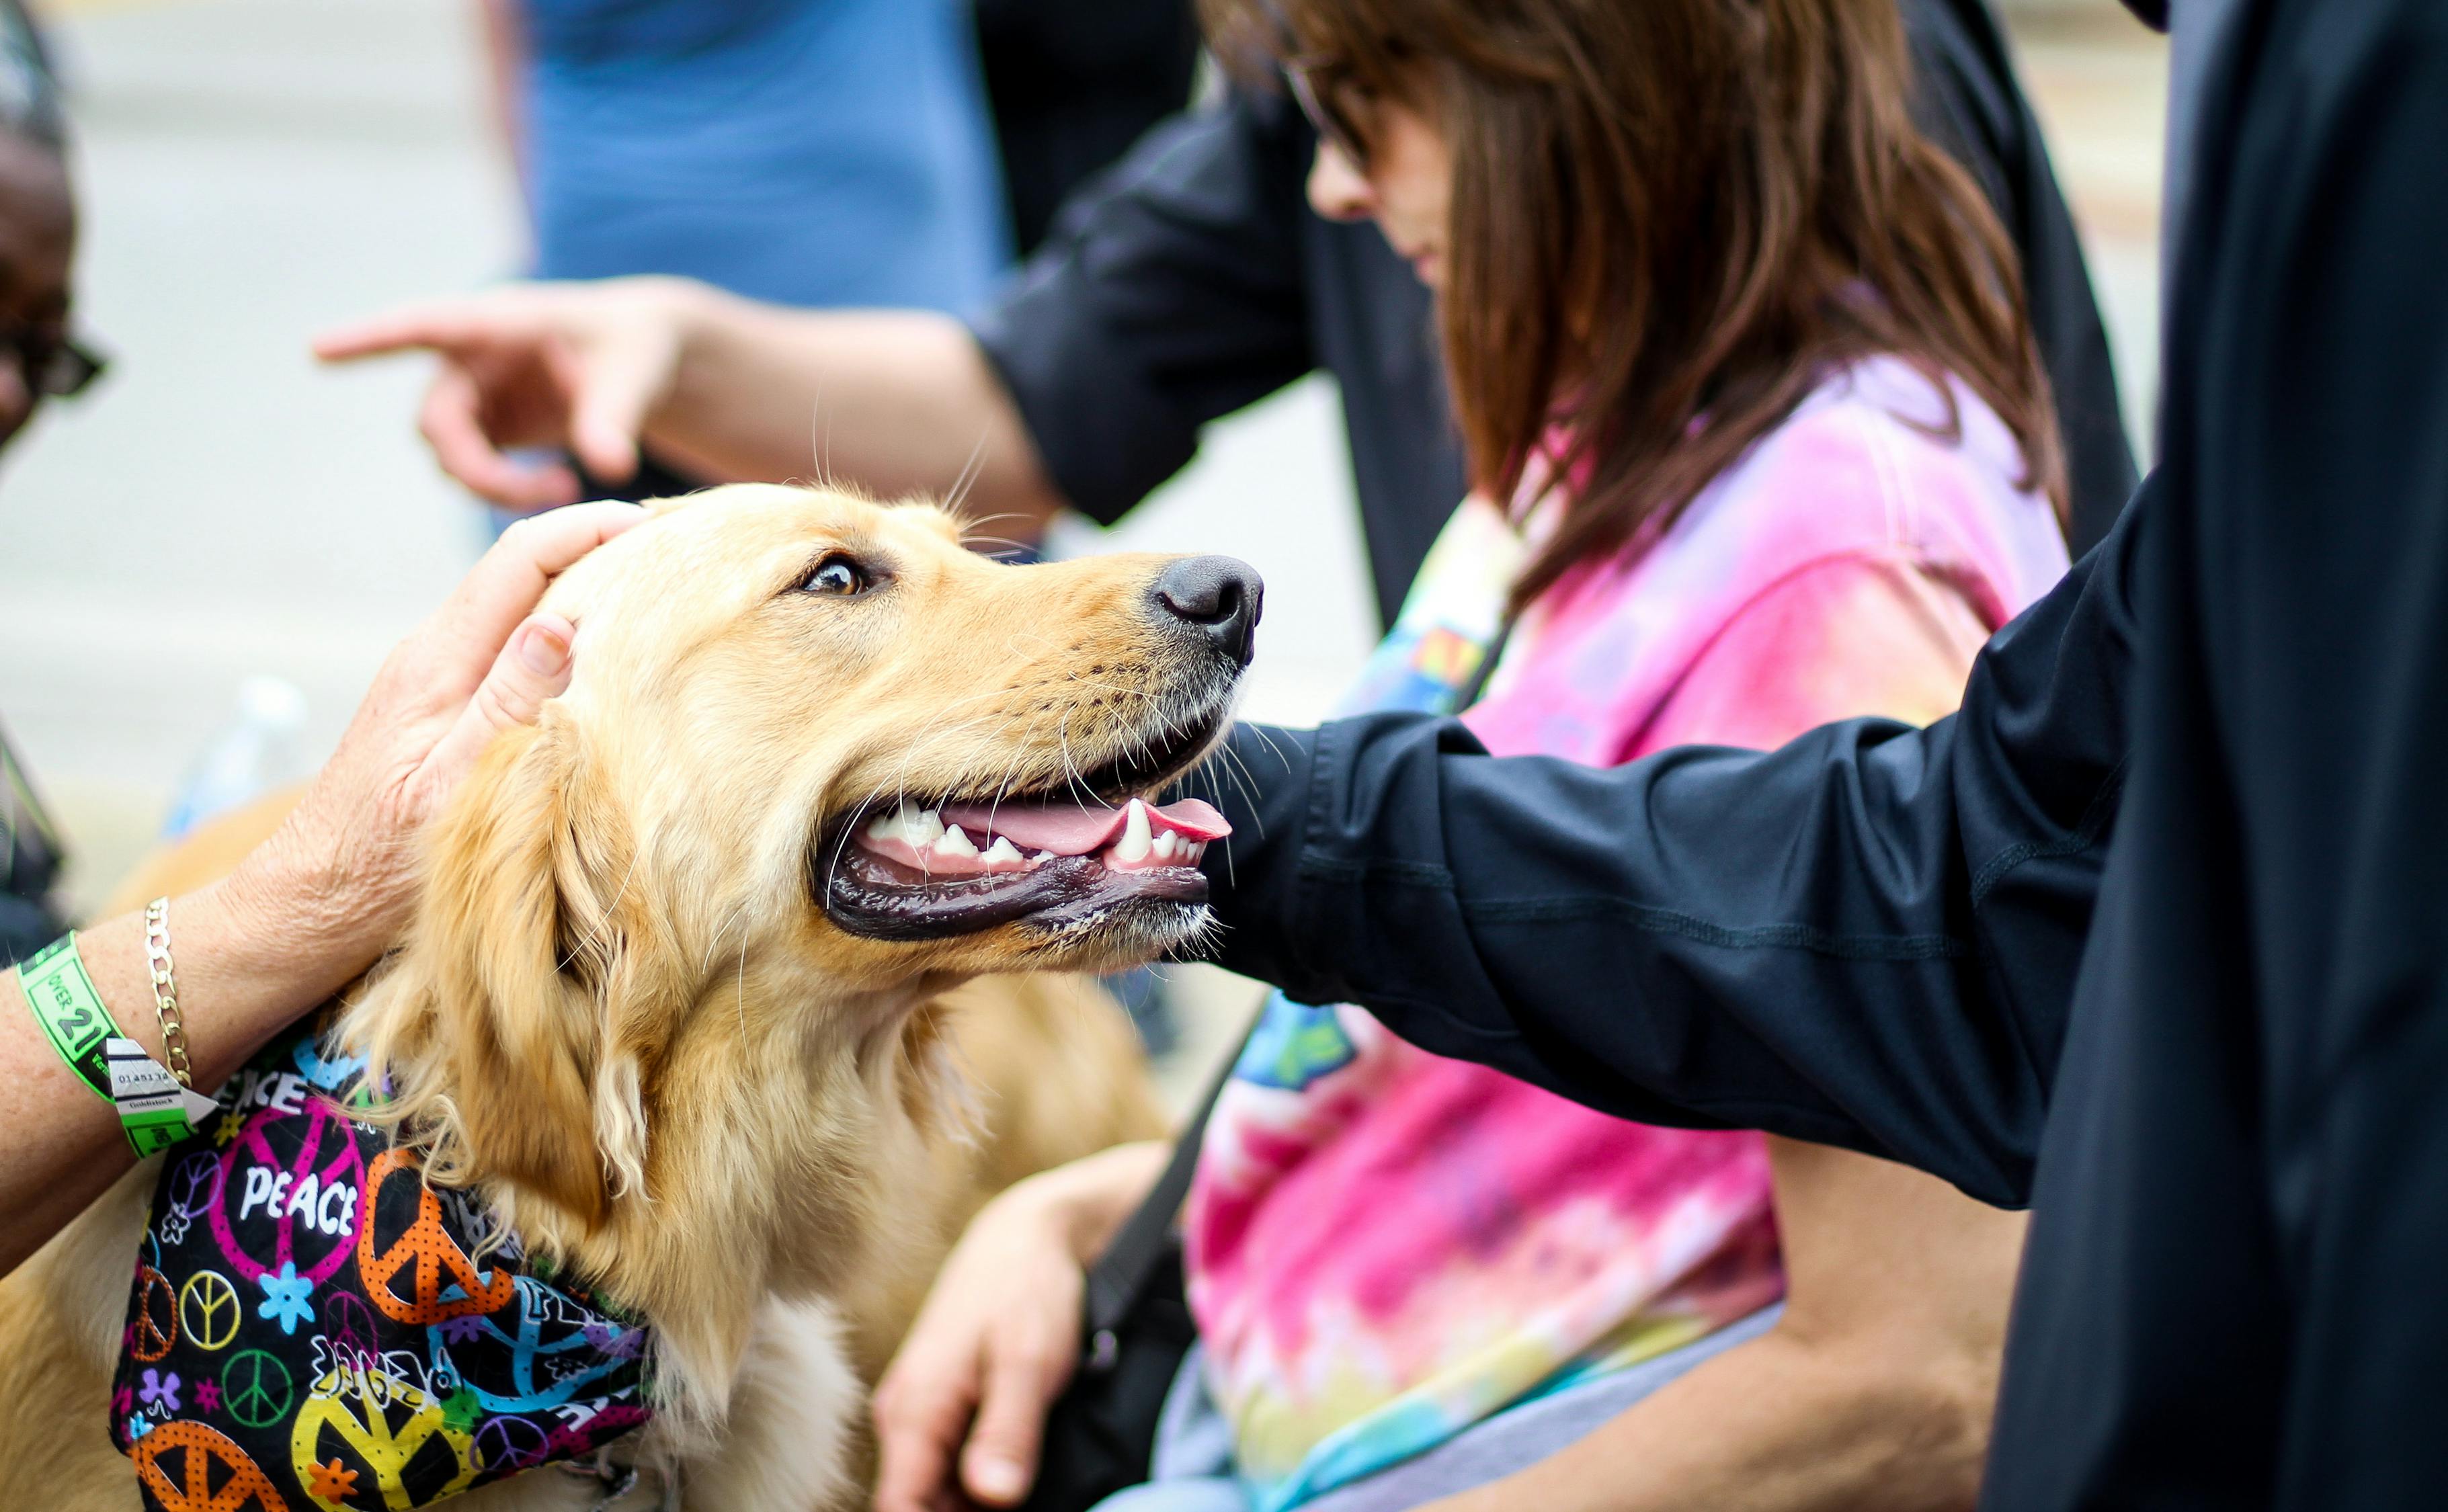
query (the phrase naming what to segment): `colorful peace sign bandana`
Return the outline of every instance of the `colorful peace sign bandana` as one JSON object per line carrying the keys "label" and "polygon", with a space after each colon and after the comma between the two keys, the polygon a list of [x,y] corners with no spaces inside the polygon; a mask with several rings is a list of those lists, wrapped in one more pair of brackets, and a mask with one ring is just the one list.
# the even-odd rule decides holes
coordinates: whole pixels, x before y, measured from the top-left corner
{"label": "colorful peace sign bandana", "polygon": [[646,1333],[570,1277],[553,1275],[464,1195],[425,1185],[418,1157],[348,1113],[369,1105],[360,1059],[326,1055],[309,1033],[277,1043],[220,1091],[219,1118],[165,1154],[136,1273],[111,1408],[112,1438],[135,1464],[146,1506],[157,1512],[261,1512],[416,1508],[553,1461],[582,1457],[646,1421]]}

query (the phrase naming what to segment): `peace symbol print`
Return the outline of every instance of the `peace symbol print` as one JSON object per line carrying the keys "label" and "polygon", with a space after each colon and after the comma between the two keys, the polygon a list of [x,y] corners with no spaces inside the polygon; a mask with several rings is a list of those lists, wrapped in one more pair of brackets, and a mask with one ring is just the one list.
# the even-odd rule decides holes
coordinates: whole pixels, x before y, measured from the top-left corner
{"label": "peace symbol print", "polygon": [[[327,1512],[341,1512],[347,1503],[317,1493],[312,1469],[329,1453],[344,1477],[351,1458],[373,1472],[373,1485],[387,1507],[421,1506],[464,1490],[478,1471],[469,1437],[430,1394],[395,1377],[386,1376],[381,1393],[364,1377],[334,1372],[316,1384],[293,1426],[291,1443],[293,1465],[316,1505]],[[404,1415],[394,1420],[392,1407],[404,1409]],[[349,1405],[353,1394],[361,1412]]]}
{"label": "peace symbol print", "polygon": [[[358,1196],[365,1175],[363,1158],[348,1121],[318,1098],[293,1115],[269,1106],[253,1116],[220,1159],[220,1180],[206,1210],[211,1231],[225,1259],[240,1280],[251,1283],[279,1273],[284,1262],[296,1265],[296,1275],[318,1284],[336,1273],[349,1257],[362,1222]],[[250,1250],[238,1234],[241,1226],[258,1234],[267,1223],[272,1231],[268,1254]]]}
{"label": "peace symbol print", "polygon": [[489,1412],[526,1412],[568,1403],[587,1388],[631,1367],[633,1356],[605,1347],[604,1340],[622,1338],[624,1330],[529,1275],[516,1278],[516,1305],[496,1314],[430,1330],[430,1345],[437,1359],[447,1359]]}
{"label": "peace symbol print", "polygon": [[228,1346],[235,1337],[244,1312],[234,1285],[219,1272],[204,1270],[190,1275],[180,1289],[178,1315],[180,1326],[191,1343],[206,1352],[217,1351]]}
{"label": "peace symbol print", "polygon": [[[481,1272],[447,1231],[440,1199],[421,1182],[421,1167],[411,1152],[394,1148],[378,1155],[367,1174],[357,1249],[359,1277],[375,1306],[395,1322],[430,1326],[449,1319],[496,1312],[514,1295],[514,1275],[506,1266],[494,1265]],[[384,1183],[403,1170],[415,1178],[415,1216],[387,1244],[379,1240]],[[413,1294],[403,1298],[392,1288],[403,1271],[409,1272]]]}
{"label": "peace symbol print", "polygon": [[538,1422],[521,1416],[496,1416],[484,1421],[475,1433],[473,1456],[488,1474],[499,1476],[543,1464],[551,1447],[546,1431]]}
{"label": "peace symbol print", "polygon": [[186,1158],[172,1173],[165,1189],[171,1214],[182,1219],[191,1220],[201,1217],[218,1196],[221,1177],[221,1162],[217,1155],[208,1151],[200,1151]]}
{"label": "peace symbol print", "polygon": [[138,1273],[136,1304],[131,1311],[129,1351],[138,1362],[150,1363],[166,1358],[178,1337],[177,1297],[167,1277],[150,1266],[143,1266]]}
{"label": "peace symbol print", "polygon": [[324,1332],[337,1360],[352,1361],[379,1359],[382,1352],[381,1331],[371,1308],[360,1298],[348,1291],[335,1291],[327,1297],[320,1311]]}
{"label": "peace symbol print", "polygon": [[182,1420],[163,1424],[136,1441],[127,1450],[142,1483],[164,1512],[289,1512],[285,1502],[272,1481],[237,1443],[204,1424]]}
{"label": "peace symbol print", "polygon": [[236,1421],[249,1428],[263,1428],[286,1417],[295,1399],[295,1387],[288,1368],[277,1357],[260,1349],[248,1349],[234,1356],[222,1371],[220,1388],[223,1409]]}

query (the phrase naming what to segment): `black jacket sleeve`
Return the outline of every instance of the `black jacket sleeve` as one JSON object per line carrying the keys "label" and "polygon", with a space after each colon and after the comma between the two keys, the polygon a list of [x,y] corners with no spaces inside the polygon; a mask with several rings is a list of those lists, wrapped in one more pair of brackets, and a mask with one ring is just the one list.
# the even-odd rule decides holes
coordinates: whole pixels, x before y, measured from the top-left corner
{"label": "black jacket sleeve", "polygon": [[1652,1122],[1752,1126],[1886,1155],[1933,1171],[1992,1203],[2023,1200],[2118,793],[2132,640],[2126,571],[2149,488],[2109,539],[1982,652],[1959,715],[1924,730],[1875,719],[1830,725],[1770,754],[1684,748],[1610,771],[1543,757],[1490,757],[1457,720],[1378,715],[1300,732],[1244,727],[1214,787],[1235,834],[1210,853],[1223,966],[1276,983],[1298,1000],[1359,1003],[1425,1049],[1493,1065],[1593,1106]]}
{"label": "black jacket sleeve", "polygon": [[1110,525],[1192,458],[1200,426],[1291,383],[1315,367],[1300,236],[1307,143],[1289,103],[1236,91],[1215,109],[1178,117],[1152,130],[1124,159],[1064,206],[1052,238],[1025,265],[1017,283],[970,324],[1019,409],[1053,478],[1075,508]]}

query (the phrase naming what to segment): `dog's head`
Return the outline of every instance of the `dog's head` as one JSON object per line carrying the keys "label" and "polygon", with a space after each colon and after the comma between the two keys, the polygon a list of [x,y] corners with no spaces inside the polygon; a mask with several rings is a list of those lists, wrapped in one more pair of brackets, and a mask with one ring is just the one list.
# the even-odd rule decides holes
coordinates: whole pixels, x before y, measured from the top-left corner
{"label": "dog's head", "polygon": [[710,1178],[675,1161],[717,1158],[725,1141],[830,1115],[804,1078],[857,1076],[896,1055],[909,1006],[969,973],[1046,967],[1099,969],[1152,958],[1194,938],[1206,921],[1200,852],[1222,829],[1203,803],[1155,804],[1159,790],[1202,759],[1225,724],[1260,606],[1256,576],[1229,559],[1119,556],[1026,567],[997,564],[963,548],[952,517],[927,506],[883,507],[835,491],[742,485],[671,506],[572,567],[545,600],[577,625],[574,682],[533,728],[506,734],[488,753],[432,834],[428,890],[411,935],[362,1005],[352,1030],[392,1076],[402,1119],[446,1177],[478,1180],[570,1233],[615,1223],[624,1192],[652,1202]]}
{"label": "dog's head", "polygon": [[507,787],[620,809],[631,852],[731,916],[797,932],[837,981],[863,986],[908,979],[921,969],[1100,968],[1153,957],[1188,940],[1202,922],[1206,885],[1195,863],[1219,823],[1203,803],[1155,806],[1156,792],[1200,760],[1220,733],[1251,649],[1261,592],[1254,573],[1230,559],[1121,556],[1012,567],[964,550],[952,517],[924,506],[881,507],[837,492],[755,486],[719,489],[692,500],[581,562],[545,601],[579,625],[574,686],[548,713],[541,735],[474,804],[499,812]]}

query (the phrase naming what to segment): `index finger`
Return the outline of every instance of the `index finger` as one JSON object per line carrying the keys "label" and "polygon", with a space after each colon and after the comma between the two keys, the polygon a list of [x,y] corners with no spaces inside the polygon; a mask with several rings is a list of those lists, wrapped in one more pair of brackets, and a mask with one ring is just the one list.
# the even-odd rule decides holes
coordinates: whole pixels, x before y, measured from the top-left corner
{"label": "index finger", "polygon": [[449,351],[504,335],[502,320],[466,300],[406,307],[327,331],[314,338],[311,348],[317,358],[326,362],[342,362],[373,355],[421,349]]}

